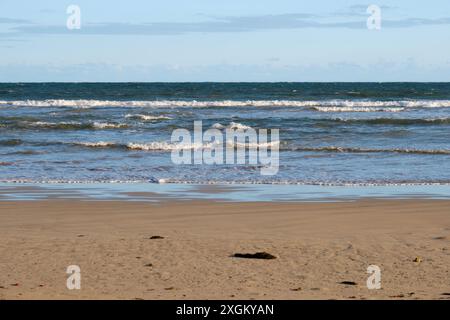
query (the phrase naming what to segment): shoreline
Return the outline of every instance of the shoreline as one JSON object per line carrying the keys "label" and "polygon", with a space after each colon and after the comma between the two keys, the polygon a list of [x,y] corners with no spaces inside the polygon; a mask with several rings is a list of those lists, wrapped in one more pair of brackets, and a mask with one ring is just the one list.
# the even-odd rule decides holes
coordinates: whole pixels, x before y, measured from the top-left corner
{"label": "shoreline", "polygon": [[199,201],[204,200],[230,202],[331,202],[354,201],[368,199],[405,199],[412,200],[423,199],[450,200],[450,185],[441,184],[437,185],[430,184],[418,185],[352,186],[295,185],[249,184],[219,184],[215,185],[199,184],[184,184],[170,183],[166,184],[148,183],[59,183],[55,184],[35,183],[0,183],[0,201],[58,200],[96,200],[156,202],[167,201]]}
{"label": "shoreline", "polygon": [[[0,299],[400,299],[448,299],[450,264],[450,200],[408,200],[370,199],[342,202],[222,202],[203,200],[147,202],[118,200],[88,201],[81,199],[55,199],[30,201],[0,201]],[[366,286],[368,265],[378,265],[382,271],[382,289],[370,291]],[[81,290],[68,290],[66,268],[70,265],[80,265],[82,278]],[[242,259],[231,256],[236,253],[253,253],[262,251],[273,254],[276,260]],[[347,280],[356,284],[341,284]],[[163,239],[149,239],[157,235]]]}

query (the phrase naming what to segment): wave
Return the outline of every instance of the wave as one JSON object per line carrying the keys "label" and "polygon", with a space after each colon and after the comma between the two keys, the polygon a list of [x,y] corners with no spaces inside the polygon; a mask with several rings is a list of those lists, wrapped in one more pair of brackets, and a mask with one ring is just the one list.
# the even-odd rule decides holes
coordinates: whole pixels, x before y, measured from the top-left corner
{"label": "wave", "polygon": [[316,152],[325,152],[348,153],[393,153],[416,154],[443,155],[450,155],[450,150],[444,149],[429,150],[419,149],[404,149],[400,148],[382,149],[364,148],[350,147],[328,146],[323,147],[291,147],[283,148],[283,150],[288,151],[293,151]]}
{"label": "wave", "polygon": [[94,180],[76,180],[54,179],[13,179],[15,178],[9,179],[0,179],[0,183],[17,184],[68,184],[66,185],[75,184],[96,184],[100,185],[101,184],[126,184],[149,183],[158,183],[158,180],[154,181],[153,179],[149,180],[150,179],[144,180],[145,179],[137,180],[124,180],[116,179],[112,180],[110,179],[100,180],[102,179]]}
{"label": "wave", "polygon": [[41,150],[43,151],[31,150],[17,150],[19,151],[15,151],[8,153],[4,154],[7,155],[40,155],[45,154],[48,152]]}
{"label": "wave", "polygon": [[156,116],[140,114],[128,114],[124,117],[128,118],[139,119],[144,121],[148,121],[165,120],[170,120],[173,118],[166,116]]}
{"label": "wave", "polygon": [[303,180],[227,180],[208,180],[204,181],[200,180],[182,180],[174,178],[168,178],[164,179],[154,179],[145,182],[151,183],[166,184],[202,185],[233,185],[237,186],[242,185],[286,185],[309,186],[341,187],[347,186],[348,187],[377,187],[381,186],[385,187],[412,186],[450,186],[450,181],[446,180],[440,181],[416,181],[412,180],[398,181],[373,181],[369,182],[351,181],[325,181]]}
{"label": "wave", "polygon": [[[285,120],[300,122],[304,121],[327,125],[326,123],[335,124],[376,125],[397,125],[401,126],[418,125],[428,126],[437,125],[450,125],[450,117],[434,118],[388,118],[384,117],[370,118],[311,118],[288,119]],[[124,129],[129,128],[131,124],[119,123],[115,123],[95,121],[91,122],[61,121],[63,122],[31,121],[19,121],[0,124],[3,128],[20,129],[58,130],[101,130]],[[237,122],[232,122],[227,125],[216,123],[211,126],[211,128],[222,130],[229,129],[240,131],[245,131],[253,127]]]}
{"label": "wave", "polygon": [[340,112],[391,112],[393,113],[405,111],[405,108],[389,107],[380,108],[376,107],[358,107],[344,106],[336,107],[338,106],[334,106],[330,107],[313,107],[314,110],[322,112],[335,112],[333,113]]}
{"label": "wave", "polygon": [[247,130],[253,128],[251,127],[240,123],[232,122],[228,125],[229,130],[230,129],[237,130]]}
{"label": "wave", "polygon": [[[365,118],[345,118],[339,117],[329,118],[325,118],[303,117],[304,118],[290,119],[284,119],[287,121],[296,121],[301,122],[303,121],[321,123],[338,123],[353,124],[384,125],[445,125],[450,124],[450,117],[432,118],[389,118],[385,117]],[[229,125],[225,126],[220,123],[215,123],[210,127],[213,128],[222,130],[227,129],[242,130],[246,130],[252,128],[252,127],[244,124],[235,122],[231,122]]]}
{"label": "wave", "polygon": [[20,145],[24,142],[22,140],[18,139],[9,139],[5,140],[0,140],[0,146],[15,146]]}
{"label": "wave", "polygon": [[128,125],[124,124],[108,123],[100,122],[94,122],[91,124],[93,128],[98,129],[107,129],[122,128],[126,128],[127,126]]}
{"label": "wave", "polygon": [[222,130],[226,128],[227,127],[219,123],[216,123],[212,125],[211,128],[216,129]]}
{"label": "wave", "polygon": [[317,119],[317,121],[322,122],[339,122],[351,124],[361,124],[384,125],[443,125],[450,124],[450,118],[446,117],[440,118],[379,118],[363,119],[351,118],[347,119],[343,118],[321,119]]}
{"label": "wave", "polygon": [[5,127],[14,128],[25,129],[40,128],[38,129],[65,130],[72,130],[95,129],[111,129],[126,128],[129,126],[125,124],[116,123],[96,122],[91,122],[85,123],[72,121],[66,122],[54,122],[38,121],[34,122],[28,121],[20,121],[15,123],[10,123],[4,124]]}
{"label": "wave", "polygon": [[[110,149],[119,149],[141,151],[154,151],[193,150],[207,150],[223,146],[223,144],[216,142],[190,143],[191,144],[176,143],[165,141],[157,141],[144,143],[142,142],[130,142],[126,143],[118,142],[99,141],[95,142],[70,142],[48,141],[43,142],[35,141],[24,141],[15,139],[9,140],[0,140],[0,145],[5,146],[14,146],[24,144],[38,146],[65,145],[89,148]],[[334,146],[308,147],[310,146],[294,146],[278,141],[273,141],[261,143],[243,143],[230,140],[225,140],[224,147],[255,148],[269,148],[278,147],[279,152],[318,152],[341,153],[388,153],[411,154],[434,155],[450,155],[450,149],[425,149],[403,148],[364,148],[356,147]]]}
{"label": "wave", "polygon": [[170,151],[174,150],[193,149],[203,149],[207,147],[205,144],[179,144],[167,142],[151,142],[149,143],[129,143],[125,146],[131,150],[156,151]]}
{"label": "wave", "polygon": [[94,148],[113,148],[122,146],[113,142],[106,142],[100,141],[98,142],[75,142],[73,143],[74,145],[87,147]]}
{"label": "wave", "polygon": [[252,127],[240,123],[232,122],[230,124],[226,126],[219,123],[216,123],[211,126],[211,128],[216,129],[222,130],[225,129],[242,130],[246,131],[244,130],[252,129]]}
{"label": "wave", "polygon": [[[138,101],[100,100],[83,100],[48,99],[44,100],[16,100],[12,101],[4,100],[0,100],[0,107],[61,107],[84,108],[109,107],[148,107],[152,108],[171,107],[196,107],[200,108],[205,107],[304,107],[326,112],[378,112],[382,111],[389,112],[394,112],[405,111],[398,108],[443,108],[450,107],[450,100],[430,100],[426,99],[410,100],[354,100],[337,99],[329,100],[272,100],[211,100],[207,101],[187,100],[160,100]],[[394,108],[393,111],[387,108]]]}
{"label": "wave", "polygon": [[241,143],[229,140],[229,141],[226,142],[227,146],[232,147],[236,147],[243,148],[241,147],[252,148],[266,148],[278,146],[280,145],[280,141],[275,141],[263,143]]}
{"label": "wave", "polygon": [[[222,145],[214,142],[210,143],[206,142],[202,143],[195,143],[187,144],[175,143],[164,141],[159,141],[144,143],[121,143],[100,141],[98,142],[77,142],[69,143],[73,145],[91,148],[119,148],[131,150],[152,151],[161,151],[184,150],[206,150],[216,148]],[[245,143],[232,142],[231,140],[224,143],[228,147],[264,148],[277,146],[281,143],[278,141],[263,143]]]}
{"label": "wave", "polygon": [[[103,179],[91,180],[87,179],[81,180],[55,179],[38,179],[0,178],[0,183],[17,184],[49,184],[62,185],[93,184],[97,185],[108,184],[170,184],[190,185],[194,186],[199,185],[231,185],[236,186],[243,185],[281,185],[304,186],[344,187],[400,187],[429,186],[450,186],[450,181],[445,180],[439,181],[403,180],[405,181],[372,181],[368,182],[356,181],[325,181],[303,180],[192,180],[169,178],[124,179]],[[417,193],[412,195],[417,197]]]}
{"label": "wave", "polygon": [[[127,148],[133,150],[156,151],[161,151],[184,150],[190,149],[193,150],[206,150],[216,148],[224,145],[223,144],[215,143],[199,143],[185,144],[162,142],[153,142],[149,143],[130,143],[126,145]],[[262,143],[241,143],[229,140],[225,142],[225,147],[254,148],[265,148],[277,146],[281,143],[277,141]]]}
{"label": "wave", "polygon": [[91,148],[119,148],[131,150],[154,151],[167,151],[187,149],[203,149],[212,148],[214,144],[184,144],[174,143],[163,141],[150,142],[146,143],[125,143],[107,142],[102,141],[98,142],[78,142],[70,143],[77,146],[81,146]]}

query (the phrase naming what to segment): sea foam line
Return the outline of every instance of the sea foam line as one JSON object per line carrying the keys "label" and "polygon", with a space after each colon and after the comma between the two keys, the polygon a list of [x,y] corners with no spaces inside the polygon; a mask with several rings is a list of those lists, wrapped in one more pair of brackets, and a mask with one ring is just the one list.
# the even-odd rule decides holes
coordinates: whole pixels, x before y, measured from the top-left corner
{"label": "sea foam line", "polygon": [[159,100],[137,101],[99,100],[83,100],[47,99],[45,100],[0,100],[0,107],[22,106],[23,107],[63,107],[84,108],[107,107],[148,107],[152,108],[177,107],[244,107],[248,106],[253,107],[303,107],[312,108],[318,111],[327,112],[397,112],[404,111],[404,108],[439,108],[450,107],[450,100],[427,100],[423,99],[413,100],[395,100],[391,101],[373,100],[353,100],[343,99],[321,100],[311,100],[307,101],[303,100],[210,100],[206,101],[188,100]]}
{"label": "sea foam line", "polygon": [[[302,146],[291,146],[283,144],[279,141],[275,141],[263,143],[241,143],[229,140],[225,141],[226,147],[264,148],[278,146],[280,151],[309,152],[351,153],[390,153],[436,155],[450,155],[450,150],[446,149],[418,149],[396,148],[387,148],[383,149],[335,146],[312,147]],[[97,148],[122,148],[131,150],[152,151],[160,151],[185,150],[189,149],[194,150],[202,149],[206,150],[214,148],[222,144],[212,143],[202,143],[180,144],[163,141],[159,141],[146,143],[121,143],[98,141],[100,142],[75,142],[72,144],[86,147]]]}
{"label": "sea foam line", "polygon": [[13,184],[45,184],[52,185],[91,184],[95,185],[124,184],[169,184],[190,185],[194,186],[199,185],[231,185],[235,186],[256,185],[275,185],[298,186],[312,186],[335,187],[380,187],[417,186],[450,186],[450,181],[383,181],[365,182],[337,181],[333,182],[329,181],[309,181],[265,180],[256,180],[248,181],[234,180],[230,181],[220,180],[208,180],[204,181],[190,180],[182,180],[174,178],[156,178],[125,180],[116,179],[106,180],[76,180],[54,179],[0,179],[0,183]]}

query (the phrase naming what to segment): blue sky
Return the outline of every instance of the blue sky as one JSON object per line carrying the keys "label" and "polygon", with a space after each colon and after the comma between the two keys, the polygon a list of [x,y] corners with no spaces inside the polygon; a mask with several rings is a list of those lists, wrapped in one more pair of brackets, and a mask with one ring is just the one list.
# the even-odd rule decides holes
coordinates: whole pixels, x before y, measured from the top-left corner
{"label": "blue sky", "polygon": [[[2,0],[0,4],[0,82],[30,81],[343,81],[450,81],[450,2],[446,0],[419,1],[415,0],[368,1],[350,0],[333,1],[329,0],[304,1],[278,0],[175,0],[155,1],[133,0],[116,2],[100,0],[42,0],[38,1]],[[81,30],[66,29],[67,7],[73,3],[81,8]],[[369,14],[365,11],[371,3],[381,7],[381,30],[368,30],[366,24]]]}

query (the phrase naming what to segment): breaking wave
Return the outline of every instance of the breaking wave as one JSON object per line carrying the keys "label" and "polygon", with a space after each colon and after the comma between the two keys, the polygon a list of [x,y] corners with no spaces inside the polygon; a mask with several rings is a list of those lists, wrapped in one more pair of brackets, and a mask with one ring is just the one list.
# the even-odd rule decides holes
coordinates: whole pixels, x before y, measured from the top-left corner
{"label": "breaking wave", "polygon": [[219,123],[216,123],[211,126],[211,128],[216,129],[222,130],[225,129],[240,130],[244,130],[252,129],[252,127],[240,123],[232,122],[230,124],[226,126]]}
{"label": "breaking wave", "polygon": [[139,119],[144,121],[148,121],[165,120],[170,120],[173,118],[166,116],[161,116],[163,115],[157,116],[148,115],[140,114],[128,114],[125,116],[126,118]]}
{"label": "breaking wave", "polygon": [[317,147],[311,146],[296,146],[280,141],[274,141],[253,143],[249,142],[243,143],[238,141],[226,140],[222,143],[218,142],[188,143],[175,143],[168,141],[138,142],[120,142],[108,141],[86,142],[72,142],[50,141],[24,141],[17,139],[11,139],[9,140],[0,140],[0,146],[15,146],[23,144],[33,146],[48,146],[55,145],[84,147],[86,148],[113,149],[117,149],[141,151],[162,151],[185,150],[206,150],[216,148],[219,146],[245,148],[272,148],[276,147],[280,152],[318,152],[341,153],[392,153],[407,154],[430,155],[450,155],[450,149],[425,149],[403,148],[368,148],[337,146],[321,146]]}
{"label": "breaking wave", "polygon": [[[404,111],[403,108],[441,108],[450,107],[450,100],[428,100],[424,99],[412,100],[393,100],[389,101],[377,100],[346,100],[342,99],[326,100],[311,100],[307,101],[301,100],[211,100],[207,101],[187,100],[161,100],[139,101],[99,100],[83,100],[47,99],[45,100],[16,100],[12,101],[4,100],[0,100],[0,107],[62,107],[85,108],[108,107],[148,107],[152,108],[169,107],[244,107],[248,106],[257,107],[301,107],[312,108],[318,111],[327,112],[377,112],[381,111],[390,112],[395,112]],[[392,110],[387,108],[393,108]]]}
{"label": "breaking wave", "polygon": [[93,128],[98,129],[107,129],[122,128],[126,128],[127,126],[128,125],[124,124],[108,123],[100,122],[94,122],[91,124]]}
{"label": "breaking wave", "polygon": [[[161,151],[184,150],[192,149],[193,150],[210,149],[215,148],[223,144],[214,142],[210,143],[206,142],[200,143],[192,143],[188,144],[167,142],[168,141],[160,141],[144,143],[121,143],[100,141],[98,142],[74,142],[73,145],[91,148],[119,148],[131,150],[152,151]],[[236,147],[259,148],[264,148],[277,146],[281,143],[278,141],[259,143],[246,143],[232,142],[231,140],[224,143],[228,147]]]}
{"label": "breaking wave", "polygon": [[363,107],[341,106],[331,106],[329,107],[313,107],[314,110],[322,112],[391,112],[393,113],[405,111],[404,107],[400,108],[394,107],[382,107],[384,108],[376,107]]}
{"label": "breaking wave", "polygon": [[75,145],[93,148],[106,148],[110,147],[111,148],[119,147],[122,145],[111,142],[106,142],[101,141],[97,142],[78,142],[72,143]]}

